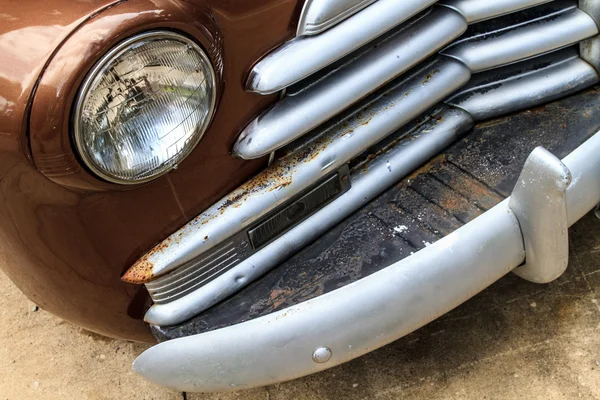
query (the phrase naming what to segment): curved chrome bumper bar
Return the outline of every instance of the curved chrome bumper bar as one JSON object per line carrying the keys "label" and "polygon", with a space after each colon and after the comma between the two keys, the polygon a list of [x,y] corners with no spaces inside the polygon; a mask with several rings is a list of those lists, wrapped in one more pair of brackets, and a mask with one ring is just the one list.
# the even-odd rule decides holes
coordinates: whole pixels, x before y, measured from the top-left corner
{"label": "curved chrome bumper bar", "polygon": [[[520,189],[520,193],[503,202],[470,223],[421,251],[366,278],[332,292],[276,313],[222,329],[162,343],[144,352],[133,364],[133,369],[150,381],[182,391],[222,391],[243,389],[285,381],[317,372],[351,360],[387,344],[417,329],[454,308],[522,264],[528,250],[536,250],[536,260],[544,259],[539,252],[547,249],[552,240],[538,240],[542,234],[553,235],[559,242],[561,233],[550,230],[542,231],[531,222],[539,219],[539,213],[528,222],[528,229],[520,230],[527,217],[527,206],[515,208],[515,201],[536,204],[547,194],[544,190],[558,190],[549,197],[566,199],[562,207],[567,211],[546,216],[561,219],[565,226],[571,226],[600,202],[600,134],[599,132],[563,160],[564,166],[555,158],[537,149],[527,162],[523,176],[539,176],[541,183],[547,183],[551,174],[568,170],[572,176],[557,176],[557,184],[551,189],[529,191]],[[557,207],[547,207],[548,212],[555,212]],[[535,267],[528,258],[526,267]],[[532,185],[536,185],[536,179],[529,179]]]}

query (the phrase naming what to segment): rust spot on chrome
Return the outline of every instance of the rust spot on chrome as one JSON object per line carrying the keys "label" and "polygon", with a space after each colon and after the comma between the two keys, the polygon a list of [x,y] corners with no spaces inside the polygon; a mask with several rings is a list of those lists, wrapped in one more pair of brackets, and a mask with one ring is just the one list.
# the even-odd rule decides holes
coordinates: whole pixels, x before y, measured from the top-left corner
{"label": "rust spot on chrome", "polygon": [[139,284],[143,284],[148,282],[155,277],[153,271],[154,267],[153,263],[148,261],[148,254],[139,260],[130,268],[125,272],[121,278],[121,280],[128,283]]}
{"label": "rust spot on chrome", "polygon": [[150,261],[153,256],[159,253],[162,253],[174,245],[178,245],[183,237],[182,233],[178,232],[161,242],[137,261],[136,261],[134,265],[129,268],[121,278],[121,280],[129,283],[140,284],[147,283],[156,277],[154,273],[154,263]]}
{"label": "rust spot on chrome", "polygon": [[427,75],[425,79],[422,83],[422,85],[425,85],[429,83],[433,77],[439,73],[440,71],[438,68],[431,73]]}

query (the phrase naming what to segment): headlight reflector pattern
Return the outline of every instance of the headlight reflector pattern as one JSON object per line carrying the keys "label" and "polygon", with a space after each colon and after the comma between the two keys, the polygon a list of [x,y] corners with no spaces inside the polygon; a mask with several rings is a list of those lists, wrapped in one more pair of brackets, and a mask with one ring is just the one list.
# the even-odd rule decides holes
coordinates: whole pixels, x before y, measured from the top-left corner
{"label": "headlight reflector pattern", "polygon": [[216,98],[215,75],[210,60],[200,46],[185,36],[170,31],[155,31],[141,34],[127,40],[116,46],[97,63],[84,81],[77,98],[73,123],[74,140],[80,156],[88,167],[98,176],[111,182],[125,184],[135,184],[149,181],[171,170],[189,154],[201,139],[209,124],[214,111]]}

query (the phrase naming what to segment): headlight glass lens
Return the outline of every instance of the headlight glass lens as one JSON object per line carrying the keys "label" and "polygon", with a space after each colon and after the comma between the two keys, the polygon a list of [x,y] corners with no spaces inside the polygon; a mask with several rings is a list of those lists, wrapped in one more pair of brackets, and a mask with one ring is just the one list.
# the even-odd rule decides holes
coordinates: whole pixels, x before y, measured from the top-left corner
{"label": "headlight glass lens", "polygon": [[209,59],[199,45],[182,35],[173,32],[161,31],[141,34],[118,45],[98,62],[83,83],[75,108],[74,123],[74,133],[75,143],[83,160],[92,171],[102,178],[115,183],[130,184],[146,182],[168,172],[186,157],[201,139],[209,124],[215,107],[215,76]]}

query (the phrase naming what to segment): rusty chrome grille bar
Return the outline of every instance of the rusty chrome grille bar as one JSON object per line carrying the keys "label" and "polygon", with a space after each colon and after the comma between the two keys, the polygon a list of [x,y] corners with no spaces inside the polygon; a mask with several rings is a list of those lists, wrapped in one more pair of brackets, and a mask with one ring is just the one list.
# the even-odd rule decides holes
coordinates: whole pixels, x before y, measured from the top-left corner
{"label": "rusty chrome grille bar", "polygon": [[[337,198],[350,189],[350,179],[348,166],[344,165],[341,169],[294,198],[248,229],[240,232],[230,239],[212,249],[169,274],[147,283],[146,287],[151,297],[156,304],[161,304],[174,301],[185,296],[194,290],[209,283],[233,268],[272,241]],[[235,278],[239,285],[247,282],[247,278],[241,275]]]}
{"label": "rusty chrome grille bar", "polygon": [[[493,82],[485,81],[486,74],[476,75],[466,87],[446,102],[446,103],[465,110],[477,121],[482,121],[525,109],[535,107],[542,104],[576,92],[583,88],[591,86],[598,82],[598,78],[593,69],[589,64],[580,58],[576,49],[570,48],[557,53],[552,53],[536,59],[536,64],[528,63],[523,70],[521,65],[511,65],[496,73],[507,75]],[[544,68],[535,68],[535,64],[543,65],[549,65]],[[488,94],[489,89],[493,95]]]}
{"label": "rusty chrome grille bar", "polygon": [[253,121],[243,130],[234,147],[233,153],[240,158],[252,159],[264,156],[304,135],[358,101],[407,71],[460,36],[468,28],[464,18],[449,8],[437,8],[403,29],[397,34],[365,53],[359,58],[345,65],[296,95],[285,97]]}
{"label": "rusty chrome grille bar", "polygon": [[591,17],[576,6],[571,7],[527,22],[527,23],[490,32],[457,42],[445,50],[441,54],[453,57],[465,63],[474,72],[479,72],[543,54],[581,41],[598,34],[598,28]]}

